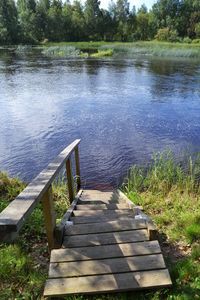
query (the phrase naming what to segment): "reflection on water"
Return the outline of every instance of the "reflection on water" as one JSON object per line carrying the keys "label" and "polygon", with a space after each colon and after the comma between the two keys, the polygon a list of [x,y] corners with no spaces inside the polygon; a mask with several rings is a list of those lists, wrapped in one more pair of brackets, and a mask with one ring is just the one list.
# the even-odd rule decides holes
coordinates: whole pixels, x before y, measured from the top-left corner
{"label": "reflection on water", "polygon": [[195,61],[181,61],[146,58],[93,60],[87,59],[72,60],[58,59],[53,60],[44,57],[38,52],[20,56],[8,51],[0,51],[0,169],[8,171],[12,175],[17,175],[26,180],[30,180],[36,175],[68,144],[78,137],[82,139],[80,150],[82,175],[86,186],[94,187],[94,182],[111,186],[120,184],[129,167],[135,163],[146,163],[155,151],[170,148],[177,153],[183,149],[188,148],[192,151],[199,151],[200,141],[200,64]]}

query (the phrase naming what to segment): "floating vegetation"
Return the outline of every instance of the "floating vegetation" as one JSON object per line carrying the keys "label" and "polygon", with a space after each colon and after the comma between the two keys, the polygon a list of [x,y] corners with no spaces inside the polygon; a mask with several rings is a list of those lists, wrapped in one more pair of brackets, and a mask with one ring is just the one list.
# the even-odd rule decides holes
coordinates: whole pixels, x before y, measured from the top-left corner
{"label": "floating vegetation", "polygon": [[143,42],[127,43],[121,44],[123,43],[118,43],[106,45],[102,45],[101,49],[104,50],[108,49],[113,50],[114,54],[118,55],[122,54],[128,56],[126,57],[131,57],[137,55],[153,56],[162,57],[172,57],[195,58],[200,58],[200,48],[198,43],[194,44],[193,45],[188,43],[183,44],[179,43],[170,43],[153,41],[151,42]]}
{"label": "floating vegetation", "polygon": [[114,49],[107,49],[105,50],[98,50],[98,52],[90,54],[90,57],[96,58],[109,57],[113,56],[114,51],[112,50]]}
{"label": "floating vegetation", "polygon": [[72,46],[52,46],[43,50],[42,53],[43,54],[47,56],[56,57],[70,58],[83,57],[87,57],[87,53],[82,53],[81,50],[76,48]]}
{"label": "floating vegetation", "polygon": [[22,54],[30,52],[34,49],[33,48],[31,45],[18,45],[16,49],[15,48],[15,53],[20,54]]}

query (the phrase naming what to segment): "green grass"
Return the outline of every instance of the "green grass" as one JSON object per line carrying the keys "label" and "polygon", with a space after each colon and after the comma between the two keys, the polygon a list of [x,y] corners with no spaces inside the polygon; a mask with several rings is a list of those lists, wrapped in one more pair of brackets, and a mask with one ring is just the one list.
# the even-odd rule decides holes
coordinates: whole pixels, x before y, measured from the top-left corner
{"label": "green grass", "polygon": [[[47,277],[49,257],[45,230],[44,225],[43,214],[41,204],[39,204],[24,225],[18,239],[15,244],[10,245],[2,244],[0,246],[0,299],[3,300],[14,299],[18,300],[27,299],[41,299],[43,290],[44,283]],[[27,186],[18,179],[10,179],[6,173],[0,173],[0,211],[2,211],[9,203],[12,200]],[[66,183],[61,180],[53,184],[53,194],[57,218],[61,218],[69,205],[67,194]]]}
{"label": "green grass", "polygon": [[109,49],[113,51],[113,55],[115,56],[119,55],[123,55],[127,57],[133,57],[137,55],[164,57],[187,58],[195,58],[200,59],[200,43],[195,43],[195,41],[192,43],[178,43],[160,42],[156,41],[144,41],[127,43],[117,42],[72,42],[52,43],[48,43],[41,46],[45,49],[53,47],[74,47],[82,51],[90,53],[90,50],[103,51]]}
{"label": "green grass", "polygon": [[108,49],[104,50],[98,50],[98,51],[97,53],[93,53],[89,56],[91,57],[96,58],[108,57],[113,56],[113,50],[111,49]]}
{"label": "green grass", "polygon": [[[193,160],[190,158],[184,160],[184,164],[178,164],[174,158],[173,154],[169,152],[165,152],[161,154],[154,155],[152,162],[147,168],[137,166],[133,166],[122,188],[123,190],[133,202],[143,206],[146,213],[152,217],[159,229],[161,246],[173,281],[173,287],[169,289],[163,289],[156,291],[130,292],[124,293],[87,296],[71,296],[62,299],[71,300],[133,300],[131,299],[140,300],[146,299],[156,300],[160,299],[187,300],[200,299],[200,238],[199,234],[200,206],[200,191],[198,178],[200,173],[200,159],[198,155]],[[0,299],[41,299],[44,283],[47,276],[49,256],[47,249],[47,242],[44,227],[42,210],[40,204],[24,226],[19,238],[15,245],[1,245],[0,250]],[[2,207],[16,196],[25,185],[17,179],[11,179],[5,174],[0,173],[1,183],[1,197]],[[57,218],[60,220],[69,205],[68,198],[66,192],[66,184],[64,180],[60,179],[53,186],[54,201],[57,213]]]}
{"label": "green grass", "polygon": [[172,289],[161,291],[158,295],[156,299],[200,299],[200,204],[200,187],[199,183],[200,173],[200,159],[198,154],[192,161],[191,156],[184,160],[184,164],[177,163],[172,153],[167,151],[160,154],[154,155],[152,163],[147,168],[136,166],[132,167],[122,189],[131,200],[135,203],[143,206],[146,213],[151,216],[159,229],[161,243],[172,277],[174,285]]}

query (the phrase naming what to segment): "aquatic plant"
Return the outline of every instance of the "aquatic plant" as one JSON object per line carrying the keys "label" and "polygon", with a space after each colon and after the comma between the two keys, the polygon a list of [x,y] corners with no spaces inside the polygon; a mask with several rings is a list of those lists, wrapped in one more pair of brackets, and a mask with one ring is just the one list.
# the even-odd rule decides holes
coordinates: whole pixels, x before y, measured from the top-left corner
{"label": "aquatic plant", "polygon": [[42,51],[42,55],[43,54],[47,56],[56,57],[61,57],[66,58],[70,57],[71,58],[80,56],[82,54],[80,50],[72,46],[53,46],[51,47],[46,48]]}
{"label": "aquatic plant", "polygon": [[24,54],[32,51],[33,49],[34,48],[30,45],[18,45],[16,49],[15,48],[15,53],[20,54]]}
{"label": "aquatic plant", "polygon": [[107,49],[105,50],[98,50],[98,52],[90,54],[90,57],[96,58],[109,57],[113,56],[113,49]]}
{"label": "aquatic plant", "polygon": [[150,215],[161,232],[160,236],[161,246],[167,259],[168,266],[174,284],[172,289],[168,290],[159,291],[155,297],[150,293],[145,299],[198,299],[200,288],[200,266],[199,262],[200,258],[200,184],[200,158],[199,154],[192,159],[190,156],[186,157],[182,163],[178,162],[170,151],[166,151],[163,153],[159,153],[153,156],[152,163],[145,167],[135,165],[131,169],[122,187],[122,189],[135,204],[142,205],[146,213]]}

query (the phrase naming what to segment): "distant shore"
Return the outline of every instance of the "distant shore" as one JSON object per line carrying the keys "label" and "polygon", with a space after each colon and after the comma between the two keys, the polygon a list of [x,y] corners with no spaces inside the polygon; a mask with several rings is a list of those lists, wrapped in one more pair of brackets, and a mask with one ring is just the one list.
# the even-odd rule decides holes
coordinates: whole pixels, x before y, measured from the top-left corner
{"label": "distant shore", "polygon": [[[119,54],[123,54],[128,57],[138,55],[145,55],[161,57],[169,57],[200,58],[200,43],[175,43],[152,41],[141,41],[137,42],[126,43],[118,42],[72,42],[52,43],[48,43],[41,45],[45,49],[51,47],[60,47],[61,51],[65,47],[74,47],[80,50],[84,53],[97,52],[102,53],[102,57],[105,56],[115,56]],[[110,55],[104,55],[105,50],[110,50]],[[101,57],[100,53],[97,57]]]}

